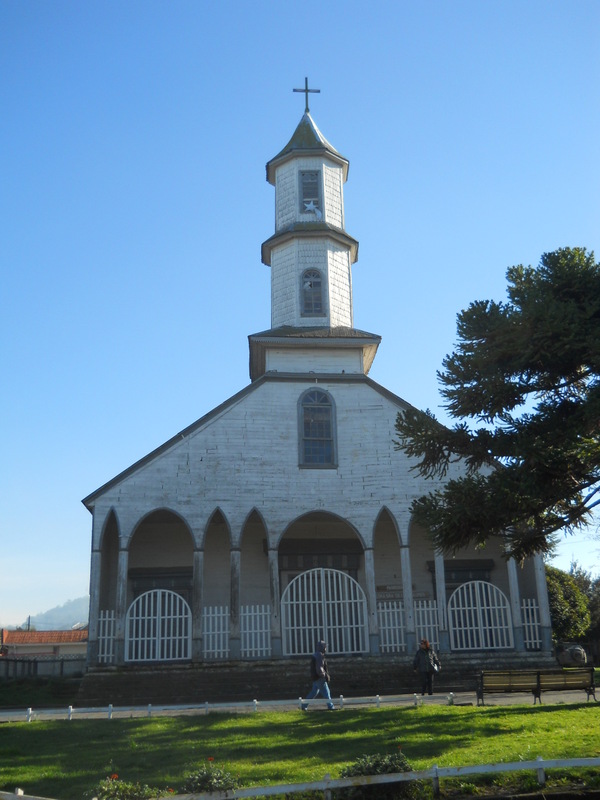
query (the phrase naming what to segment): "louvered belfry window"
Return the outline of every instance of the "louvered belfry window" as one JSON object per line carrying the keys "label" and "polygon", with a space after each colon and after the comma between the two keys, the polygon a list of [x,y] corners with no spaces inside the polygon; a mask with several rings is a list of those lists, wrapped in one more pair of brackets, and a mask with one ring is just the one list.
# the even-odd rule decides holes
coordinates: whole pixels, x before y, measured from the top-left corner
{"label": "louvered belfry window", "polygon": [[300,194],[301,200],[300,209],[302,212],[309,211],[314,211],[321,209],[320,194],[320,175],[319,171],[302,171],[300,174]]}

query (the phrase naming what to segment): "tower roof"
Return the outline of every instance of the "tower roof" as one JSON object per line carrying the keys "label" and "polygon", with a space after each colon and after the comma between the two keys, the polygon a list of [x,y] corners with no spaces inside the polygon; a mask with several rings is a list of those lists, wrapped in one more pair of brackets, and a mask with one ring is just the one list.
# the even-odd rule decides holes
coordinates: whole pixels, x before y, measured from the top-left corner
{"label": "tower roof", "polygon": [[347,178],[349,163],[324,137],[316,125],[309,112],[305,112],[290,140],[280,152],[266,164],[267,181],[275,186],[275,170],[277,166],[292,158],[304,155],[311,156],[317,154],[326,155],[342,166],[344,182]]}

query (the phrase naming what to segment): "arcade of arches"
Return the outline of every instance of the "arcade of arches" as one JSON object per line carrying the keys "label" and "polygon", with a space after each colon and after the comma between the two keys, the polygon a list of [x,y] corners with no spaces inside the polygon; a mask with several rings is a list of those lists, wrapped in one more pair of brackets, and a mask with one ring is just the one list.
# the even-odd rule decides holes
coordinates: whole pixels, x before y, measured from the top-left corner
{"label": "arcade of arches", "polygon": [[[494,583],[514,613],[520,607],[522,587],[536,582],[536,575],[527,574],[497,551],[485,559],[459,558],[448,560],[434,553],[426,533],[412,523],[403,542],[394,519],[387,509],[382,510],[369,537],[363,536],[347,521],[328,512],[315,511],[292,521],[277,542],[273,542],[258,511],[251,511],[238,538],[232,535],[228,522],[219,509],[215,510],[201,535],[194,535],[186,520],[168,509],[158,509],[141,518],[128,540],[119,541],[119,518],[113,510],[109,515],[101,538],[98,586],[94,588],[99,613],[113,613],[116,622],[114,664],[124,660],[125,619],[134,602],[147,592],[171,592],[183,599],[189,611],[190,659],[206,659],[206,612],[211,609],[225,609],[228,658],[243,657],[241,611],[246,608],[268,609],[269,656],[289,655],[291,646],[286,643],[286,619],[280,604],[291,584],[306,572],[325,570],[343,574],[358,586],[365,603],[365,652],[387,652],[382,645],[380,608],[396,604],[403,608],[404,648],[411,652],[420,628],[414,615],[420,604],[434,610],[436,631],[435,640],[439,647],[450,647],[447,605],[455,590],[469,582]],[[524,647],[517,622],[515,639],[509,639],[517,650]],[[312,642],[322,631],[309,631],[308,640]],[[535,561],[524,569],[536,571]]]}

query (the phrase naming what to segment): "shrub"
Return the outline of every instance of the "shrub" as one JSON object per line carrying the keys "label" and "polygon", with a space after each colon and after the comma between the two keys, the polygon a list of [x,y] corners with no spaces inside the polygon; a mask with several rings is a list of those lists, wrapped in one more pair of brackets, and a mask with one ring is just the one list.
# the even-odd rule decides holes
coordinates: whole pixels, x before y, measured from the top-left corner
{"label": "shrub", "polygon": [[213,766],[211,759],[209,764],[200,766],[197,770],[188,776],[180,790],[180,794],[198,794],[203,792],[222,791],[238,788],[240,784],[239,780],[229,773],[218,767]]}
{"label": "shrub", "polygon": [[[341,778],[349,777],[398,773],[412,771],[412,766],[401,751],[393,754],[362,755],[352,764],[341,771]],[[351,787],[340,792],[341,797],[353,800],[359,800],[375,798],[379,800],[395,800],[399,798],[417,798],[422,796],[422,783],[418,781],[409,781],[401,783]]]}
{"label": "shrub", "polygon": [[144,784],[132,783],[120,780],[115,776],[111,776],[99,782],[93,789],[86,793],[87,798],[97,798],[97,800],[156,800],[166,793],[162,790],[157,789]]}

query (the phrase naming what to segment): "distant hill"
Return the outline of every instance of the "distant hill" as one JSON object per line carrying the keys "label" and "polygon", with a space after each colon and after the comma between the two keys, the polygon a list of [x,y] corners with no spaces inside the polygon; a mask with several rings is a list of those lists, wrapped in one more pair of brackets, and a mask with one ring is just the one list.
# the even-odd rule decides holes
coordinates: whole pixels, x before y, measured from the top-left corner
{"label": "distant hill", "polygon": [[[87,625],[89,614],[89,595],[72,600],[70,600],[61,605],[42,613],[31,616],[30,621],[31,628],[41,631],[50,630],[68,630],[77,625]],[[28,628],[28,621],[26,619],[19,628]]]}

